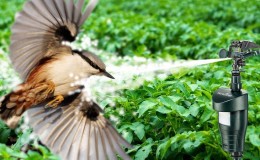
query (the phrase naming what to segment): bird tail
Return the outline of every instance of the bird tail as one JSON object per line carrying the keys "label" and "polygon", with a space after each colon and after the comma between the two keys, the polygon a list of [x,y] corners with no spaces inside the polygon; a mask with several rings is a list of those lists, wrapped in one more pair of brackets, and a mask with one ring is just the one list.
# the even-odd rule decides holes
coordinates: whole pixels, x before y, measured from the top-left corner
{"label": "bird tail", "polygon": [[[42,142],[55,153],[61,156],[62,159],[67,160],[75,159],[80,160],[102,160],[108,159],[112,160],[117,159],[117,155],[118,155],[125,160],[131,159],[130,158],[121,147],[123,146],[128,148],[132,146],[125,140],[121,136],[107,119],[101,114],[101,110],[97,104],[93,102],[86,102],[79,97],[69,103],[67,97],[62,105],[56,108],[47,109],[43,107],[44,104],[28,109],[25,115],[25,120],[30,124],[33,129],[33,132],[37,134]],[[67,104],[63,104],[67,101]]]}
{"label": "bird tail", "polygon": [[36,95],[34,93],[29,90],[28,89],[28,85],[26,84],[21,84],[17,86],[17,88],[5,96],[0,98],[0,118],[11,128],[15,128],[17,125],[21,117],[21,116],[25,111],[28,108],[34,104],[34,99],[32,98]]}
{"label": "bird tail", "polygon": [[16,128],[17,125],[20,120],[21,116],[21,115],[16,114],[16,110],[14,105],[11,101],[10,103],[10,97],[12,97],[12,93],[9,93],[9,94],[3,97],[1,97],[0,104],[0,116],[3,121],[11,128]]}

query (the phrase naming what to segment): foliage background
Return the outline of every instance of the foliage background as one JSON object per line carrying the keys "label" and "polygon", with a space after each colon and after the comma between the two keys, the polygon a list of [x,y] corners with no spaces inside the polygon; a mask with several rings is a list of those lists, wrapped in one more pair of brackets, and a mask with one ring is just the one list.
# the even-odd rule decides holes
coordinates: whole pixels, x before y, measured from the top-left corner
{"label": "foliage background", "polygon": [[[200,59],[217,58],[217,54],[220,48],[226,48],[233,39],[248,39],[260,44],[260,4],[258,0],[242,0],[238,1],[228,0],[224,1],[200,0],[188,0],[184,1],[176,0],[143,0],[103,0],[90,18],[82,28],[83,33],[94,39],[98,39],[98,48],[115,54],[119,56],[139,56],[156,59],[160,58],[176,60],[181,59]],[[114,115],[120,119],[115,127],[119,130],[128,141],[135,146],[129,153],[133,159],[230,159],[229,155],[222,150],[217,125],[217,114],[212,110],[211,95],[216,89],[222,86],[229,86],[231,61],[214,64],[197,67],[192,70],[184,69],[176,74],[170,75],[164,80],[157,79],[145,82],[141,87],[133,90],[123,90],[120,97],[115,98],[116,106],[106,106],[105,111],[107,116]],[[245,159],[259,159],[260,155],[260,88],[259,81],[260,77],[259,58],[255,57],[249,60],[245,68],[246,72],[242,74],[244,89],[249,90],[249,121],[247,130],[245,151],[244,155]],[[1,121],[0,126],[0,159],[58,159],[48,149],[41,145],[31,143],[27,152],[22,152],[23,146],[23,139],[30,137],[30,132],[19,132],[8,129]],[[10,29],[13,22],[15,13],[22,8],[24,0],[13,0],[0,2],[0,54],[1,66],[7,60],[8,47],[10,43]],[[14,80],[15,74],[10,65],[8,70],[0,74],[0,97],[8,92],[8,87]],[[119,108],[124,108],[125,115],[120,114]]]}

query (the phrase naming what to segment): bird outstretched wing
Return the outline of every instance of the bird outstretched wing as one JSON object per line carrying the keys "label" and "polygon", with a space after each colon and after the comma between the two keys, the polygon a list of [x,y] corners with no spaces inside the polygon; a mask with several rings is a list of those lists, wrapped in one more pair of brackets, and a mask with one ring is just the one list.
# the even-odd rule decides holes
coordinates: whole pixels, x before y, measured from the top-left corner
{"label": "bird outstretched wing", "polygon": [[104,160],[108,159],[112,160],[117,159],[117,155],[118,155],[125,160],[130,159],[128,155],[123,151],[122,146],[130,148],[132,146],[121,137],[111,124],[101,113],[102,111],[98,105],[92,101],[87,101],[84,97],[82,93],[78,95],[74,95],[67,97],[63,103],[59,107],[46,109],[43,104],[34,107],[27,110],[25,117],[33,129],[33,132],[38,135],[42,143],[51,149],[51,151],[61,156],[62,160]]}
{"label": "bird outstretched wing", "polygon": [[25,79],[29,73],[39,62],[42,58],[51,56],[57,54],[51,49],[61,46],[62,41],[67,41],[71,42],[74,41],[79,31],[80,27],[89,16],[99,0],[91,0],[88,4],[84,10],[84,0],[78,0],[75,3],[74,0],[31,0],[26,2],[22,11],[17,14],[15,22],[12,28],[12,32],[10,50],[11,54],[10,55],[11,60],[16,70],[20,75],[21,79]]}

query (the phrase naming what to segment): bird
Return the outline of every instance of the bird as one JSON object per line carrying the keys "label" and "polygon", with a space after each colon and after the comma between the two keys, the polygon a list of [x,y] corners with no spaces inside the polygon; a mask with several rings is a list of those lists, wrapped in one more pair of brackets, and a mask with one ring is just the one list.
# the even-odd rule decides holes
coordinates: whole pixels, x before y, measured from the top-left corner
{"label": "bird", "polygon": [[24,3],[22,11],[18,12],[15,17],[15,21],[11,29],[10,58],[13,66],[20,76],[22,83],[18,85],[9,93],[0,99],[0,118],[11,128],[15,128],[23,115],[35,134],[39,137],[40,141],[45,145],[54,153],[58,155],[65,160],[98,160],[109,159],[114,160],[119,156],[124,159],[131,159],[129,155],[125,153],[125,148],[132,148],[132,145],[127,142],[117,131],[113,126],[111,122],[104,117],[103,112],[99,105],[84,94],[84,85],[80,84],[74,84],[75,80],[75,76],[86,79],[92,76],[104,76],[114,79],[114,77],[106,71],[106,66],[102,60],[96,55],[90,51],[73,49],[67,43],[72,43],[80,32],[80,28],[90,15],[98,3],[98,0],[90,0],[86,6],[84,0],[30,0]]}

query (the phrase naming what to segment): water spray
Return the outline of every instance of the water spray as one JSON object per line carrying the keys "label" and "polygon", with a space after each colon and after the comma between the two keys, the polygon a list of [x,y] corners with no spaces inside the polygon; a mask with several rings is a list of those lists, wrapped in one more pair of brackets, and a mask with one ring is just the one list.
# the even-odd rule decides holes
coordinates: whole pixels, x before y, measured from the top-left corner
{"label": "water spray", "polygon": [[241,67],[246,66],[245,59],[252,56],[260,55],[260,46],[252,42],[248,41],[233,41],[230,46],[228,51],[222,48],[219,53],[220,58],[229,58],[233,59],[231,82],[231,86],[230,89],[226,88],[221,88],[215,91],[213,95],[213,108],[218,112],[219,128],[221,134],[222,140],[222,148],[226,151],[230,153],[234,160],[238,160],[242,159],[244,148],[245,137],[248,119],[248,94],[246,90],[242,90],[242,85],[240,73],[243,71]]}

